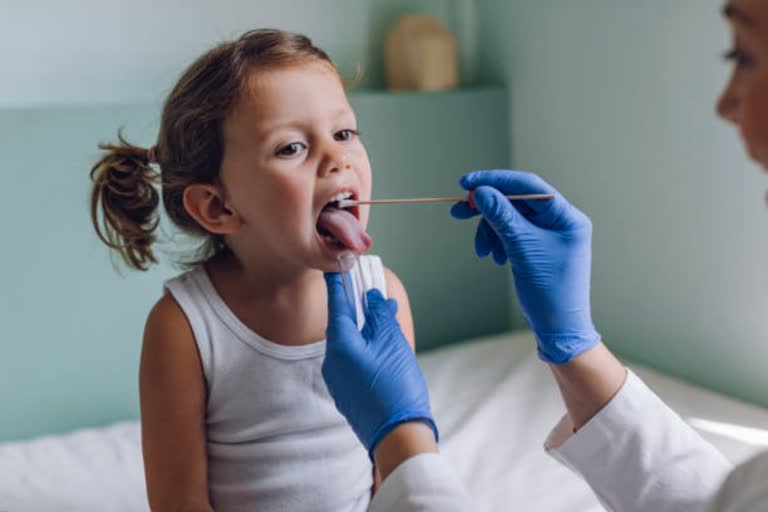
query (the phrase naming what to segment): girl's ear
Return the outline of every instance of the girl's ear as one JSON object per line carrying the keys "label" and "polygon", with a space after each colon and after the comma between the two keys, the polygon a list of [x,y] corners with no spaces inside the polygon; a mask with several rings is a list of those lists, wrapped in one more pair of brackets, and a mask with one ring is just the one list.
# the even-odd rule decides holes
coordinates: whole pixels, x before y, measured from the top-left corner
{"label": "girl's ear", "polygon": [[183,193],[183,203],[184,207],[191,217],[195,219],[202,227],[214,234],[231,234],[239,230],[242,220],[236,212],[225,201],[222,191],[219,186],[208,184],[194,184],[186,187]]}

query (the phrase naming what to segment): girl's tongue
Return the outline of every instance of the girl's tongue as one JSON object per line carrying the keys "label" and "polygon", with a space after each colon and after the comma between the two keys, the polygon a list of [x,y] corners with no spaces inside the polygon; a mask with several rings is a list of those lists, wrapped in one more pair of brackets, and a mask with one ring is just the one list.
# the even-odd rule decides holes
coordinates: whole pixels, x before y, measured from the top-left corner
{"label": "girl's tongue", "polygon": [[372,241],[371,237],[367,234],[355,216],[347,210],[331,207],[327,207],[321,213],[317,225],[318,228],[328,232],[334,237],[343,245],[356,252],[361,254],[365,252],[370,248]]}

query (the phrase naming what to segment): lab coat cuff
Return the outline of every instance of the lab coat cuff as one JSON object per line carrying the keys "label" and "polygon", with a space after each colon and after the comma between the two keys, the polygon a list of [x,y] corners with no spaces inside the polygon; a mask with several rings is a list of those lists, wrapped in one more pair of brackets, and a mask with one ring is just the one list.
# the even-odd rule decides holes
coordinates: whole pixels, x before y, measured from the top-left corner
{"label": "lab coat cuff", "polygon": [[387,512],[405,510],[460,510],[465,511],[470,510],[469,500],[463,484],[454,472],[448,461],[441,454],[425,453],[413,457],[401,463],[384,481],[372,499],[368,511],[373,512]]}
{"label": "lab coat cuff", "polygon": [[649,401],[659,400],[634,372],[627,368],[626,378],[621,387],[606,405],[575,433],[574,426],[567,413],[559,422],[547,437],[544,446],[548,453],[565,465],[571,467],[568,460],[583,460],[612,445],[615,436],[623,432],[648,410]]}

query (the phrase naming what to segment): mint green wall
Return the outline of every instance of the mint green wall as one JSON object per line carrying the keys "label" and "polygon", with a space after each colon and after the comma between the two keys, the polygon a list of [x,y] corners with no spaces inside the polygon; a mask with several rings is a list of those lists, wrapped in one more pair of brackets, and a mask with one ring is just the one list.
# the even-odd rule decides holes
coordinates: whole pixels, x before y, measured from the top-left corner
{"label": "mint green wall", "polygon": [[621,354],[696,383],[768,406],[768,326],[765,321],[768,308],[768,214],[764,200],[767,181],[745,155],[735,131],[715,118],[714,103],[729,71],[719,57],[729,45],[727,29],[719,14],[721,0],[650,1],[602,0],[533,2],[525,0],[477,2],[482,78],[507,81],[511,99],[511,144],[514,167],[540,172],[590,215],[594,223],[593,306],[595,320],[607,343]]}
{"label": "mint green wall", "polygon": [[[416,94],[358,93],[352,97],[369,152],[374,176],[374,197],[415,197],[464,195],[458,184],[458,178],[467,171],[479,168],[497,168],[508,162],[507,95],[504,89],[478,89],[436,94]],[[408,290],[414,317],[418,350],[428,349],[487,333],[500,332],[510,327],[510,305],[508,271],[487,262],[479,262],[474,254],[473,246],[475,222],[459,222],[448,216],[449,205],[411,205],[407,206],[378,206],[371,212],[370,231],[374,237],[373,249],[400,277]]]}
{"label": "mint green wall", "polygon": [[2,349],[0,360],[0,441],[65,430],[84,425],[96,425],[136,415],[138,359],[143,322],[153,301],[159,296],[163,279],[173,273],[166,267],[146,273],[127,273],[123,279],[113,269],[107,251],[99,244],[89,223],[88,190],[88,169],[96,157],[96,142],[111,139],[118,125],[125,125],[138,143],[148,143],[156,110],[145,107],[0,110],[0,162],[5,190],[0,208],[0,225],[6,241],[0,254]]}
{"label": "mint green wall", "polygon": [[[162,280],[176,273],[165,256],[163,265],[144,274],[123,270],[123,277],[114,271],[108,251],[97,239],[90,224],[88,200],[88,171],[97,154],[96,143],[113,139],[118,126],[125,126],[129,139],[146,146],[156,135],[159,110],[153,105],[0,110],[0,162],[4,192],[0,208],[0,228],[6,241],[0,254],[0,347],[0,440],[17,439],[137,417],[137,369],[143,325],[149,309],[161,294]],[[352,96],[374,171],[374,194],[380,198],[459,193],[457,178],[472,167],[501,167],[508,161],[507,92],[499,89],[437,94],[411,94],[359,93]],[[507,271],[488,264],[478,264],[471,250],[473,225],[452,220],[447,205],[380,207],[372,212],[370,226],[375,252],[399,275],[409,291],[420,350],[472,336],[503,331],[509,327]],[[465,314],[471,314],[475,321],[467,322]]]}
{"label": "mint green wall", "polygon": [[[359,64],[365,71],[360,87],[383,87],[383,40],[401,12],[425,12],[434,14],[460,37],[463,59],[471,63],[474,45],[473,0],[245,0],[162,2],[154,0],[132,0],[128,2],[106,2],[98,0],[80,0],[64,3],[57,0],[38,0],[34,2],[4,2],[0,8],[0,60],[3,64],[3,78],[0,82],[0,107],[75,104],[128,104],[160,102],[171,88],[184,67],[217,42],[239,36],[242,32],[256,28],[273,27],[305,34],[332,56],[344,74],[351,75]],[[465,78],[471,79],[471,65],[461,66]],[[30,27],[46,37],[31,36]]]}

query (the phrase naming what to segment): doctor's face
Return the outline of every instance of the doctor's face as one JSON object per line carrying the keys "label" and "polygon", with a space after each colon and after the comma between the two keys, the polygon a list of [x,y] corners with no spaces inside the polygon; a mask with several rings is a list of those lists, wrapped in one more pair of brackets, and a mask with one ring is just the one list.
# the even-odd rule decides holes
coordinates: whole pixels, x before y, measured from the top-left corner
{"label": "doctor's face", "polygon": [[732,75],[717,105],[718,114],[738,128],[747,150],[752,158],[768,169],[768,0],[730,0],[722,9],[732,29],[732,47],[726,56],[733,64]]}

